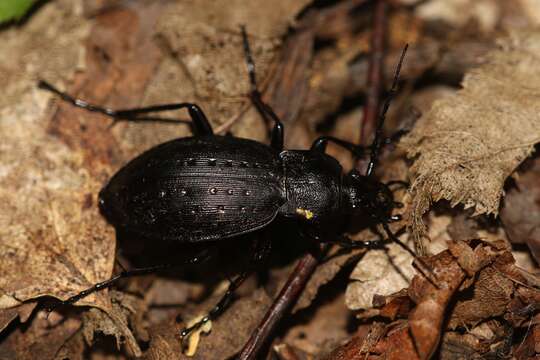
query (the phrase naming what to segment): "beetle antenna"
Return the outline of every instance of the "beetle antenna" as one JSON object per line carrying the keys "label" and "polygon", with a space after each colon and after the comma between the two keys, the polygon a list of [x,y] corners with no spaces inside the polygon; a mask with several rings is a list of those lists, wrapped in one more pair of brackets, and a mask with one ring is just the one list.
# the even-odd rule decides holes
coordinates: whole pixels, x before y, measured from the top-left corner
{"label": "beetle antenna", "polygon": [[386,222],[382,222],[381,224],[386,233],[389,238],[412,256],[419,265],[417,268],[427,280],[437,288],[440,286],[437,283],[437,276],[432,271],[430,266],[420,257],[396,236],[390,229]]}
{"label": "beetle antenna", "polygon": [[370,160],[367,167],[366,176],[370,176],[373,172],[377,164],[380,151],[382,143],[382,132],[386,114],[391,102],[397,91],[397,87],[399,79],[399,76],[405,55],[408,48],[408,44],[406,44],[403,49],[402,53],[395,72],[393,82],[387,98],[384,103],[382,111],[378,119],[377,126],[375,132],[375,136],[371,148]]}

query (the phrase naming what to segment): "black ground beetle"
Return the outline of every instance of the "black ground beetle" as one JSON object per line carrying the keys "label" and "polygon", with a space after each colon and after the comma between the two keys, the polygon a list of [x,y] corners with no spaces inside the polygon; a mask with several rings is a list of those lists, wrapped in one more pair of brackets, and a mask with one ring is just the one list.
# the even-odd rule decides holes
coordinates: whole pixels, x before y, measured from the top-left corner
{"label": "black ground beetle", "polygon": [[[99,195],[100,209],[108,221],[118,229],[125,229],[150,241],[175,241],[181,243],[218,242],[266,227],[278,216],[296,219],[306,236],[318,241],[333,242],[349,247],[371,247],[378,241],[364,242],[352,241],[342,235],[353,217],[367,219],[374,224],[381,224],[390,239],[403,245],[389,229],[388,223],[400,218],[391,215],[392,209],[400,204],[394,201],[389,185],[378,181],[373,175],[382,143],[382,126],[392,96],[396,89],[405,48],[398,64],[390,94],[381,112],[373,144],[367,148],[328,136],[317,138],[309,150],[283,150],[284,127],[277,115],[262,99],[256,85],[255,70],[245,30],[242,26],[243,41],[251,87],[250,99],[266,121],[274,123],[270,146],[252,140],[215,135],[204,113],[195,103],[176,103],[124,110],[113,110],[90,104],[58,90],[42,80],[38,87],[52,92],[76,106],[106,115],[117,120],[133,121],[140,120],[143,114],[187,108],[192,121],[194,136],[176,139],[154,147],[132,160],[115,174]],[[328,142],[332,142],[358,155],[370,152],[370,161],[365,176],[353,170],[344,176],[338,160],[324,153]],[[232,280],[226,293],[216,306],[198,323],[182,331],[182,337],[219,315],[230,301],[235,291],[251,270],[242,273]],[[64,301],[60,305],[71,304],[92,292],[109,286],[120,278],[154,272],[171,266],[160,265],[123,272]],[[255,245],[255,261],[262,260],[269,247],[269,243]],[[187,263],[199,262],[205,256],[197,255]]]}

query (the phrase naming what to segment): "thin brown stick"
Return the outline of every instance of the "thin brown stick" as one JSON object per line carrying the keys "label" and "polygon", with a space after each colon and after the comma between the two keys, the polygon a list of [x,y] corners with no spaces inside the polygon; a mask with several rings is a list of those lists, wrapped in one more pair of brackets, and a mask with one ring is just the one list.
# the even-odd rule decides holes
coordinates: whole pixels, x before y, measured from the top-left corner
{"label": "thin brown stick", "polygon": [[[267,340],[274,331],[281,320],[299,297],[309,279],[315,270],[320,260],[309,252],[301,258],[285,284],[257,328],[256,328],[238,356],[238,360],[249,360],[256,359],[258,354],[261,349],[267,342]],[[321,246],[321,253],[325,253],[329,245],[325,244]]]}
{"label": "thin brown stick", "polygon": [[[386,0],[374,0],[373,23],[373,28],[371,36],[370,54],[368,70],[366,101],[360,126],[360,144],[367,145],[374,131],[380,108],[380,96],[383,86],[383,73],[386,31],[387,8],[387,4]],[[360,173],[365,173],[366,167],[369,160],[363,160],[357,162],[357,168]]]}

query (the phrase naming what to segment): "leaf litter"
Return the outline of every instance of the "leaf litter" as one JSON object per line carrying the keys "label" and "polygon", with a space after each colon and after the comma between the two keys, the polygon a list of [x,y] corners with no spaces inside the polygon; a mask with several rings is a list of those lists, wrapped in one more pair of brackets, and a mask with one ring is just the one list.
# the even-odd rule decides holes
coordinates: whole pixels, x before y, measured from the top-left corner
{"label": "leaf litter", "polygon": [[[117,124],[109,129],[110,121],[61,104],[47,109],[50,96],[35,90],[35,78],[43,77],[90,101],[115,107],[182,101],[200,102],[217,128],[264,141],[267,125],[262,123],[245,96],[248,87],[237,25],[246,23],[265,97],[287,121],[289,146],[306,148],[328,115],[339,109],[344,98],[360,96],[365,90],[366,59],[356,55],[367,49],[369,22],[362,22],[363,11],[350,12],[363,1],[347,1],[334,7],[312,8],[296,22],[295,17],[310,1],[289,2],[277,10],[275,4],[227,3],[230,13],[217,11],[225,6],[207,7],[184,2],[143,4],[100,9],[100,2],[84,4],[93,16],[82,21],[82,5],[60,1],[48,4],[25,25],[33,30],[24,42],[17,39],[27,29],[9,30],[10,44],[27,63],[13,64],[13,57],[0,58],[0,76],[8,86],[0,112],[2,133],[10,134],[2,144],[2,206],[0,214],[4,226],[0,241],[13,262],[0,261],[1,319],[5,335],[0,352],[11,358],[80,358],[90,350],[98,359],[100,338],[112,338],[111,350],[116,358],[143,356],[154,359],[184,358],[178,333],[188,320],[208,310],[220,297],[219,291],[210,296],[204,286],[180,280],[149,279],[129,282],[128,290],[100,292],[79,302],[90,309],[61,309],[48,317],[35,309],[39,295],[66,298],[113,273],[114,235],[97,212],[95,196],[108,177],[126,161],[143,150],[166,140],[190,134],[187,127],[161,124]],[[351,359],[360,358],[461,358],[515,354],[519,359],[535,356],[540,335],[538,316],[539,293],[538,276],[516,267],[503,233],[492,233],[482,226],[482,213],[496,213],[505,180],[530,152],[535,141],[534,112],[536,48],[536,31],[517,32],[499,42],[499,48],[485,55],[494,46],[483,38],[463,39],[468,46],[447,47],[445,36],[429,34],[429,28],[408,12],[398,12],[392,23],[414,28],[391,30],[391,37],[402,39],[412,36],[417,42],[411,52],[414,64],[405,64],[404,79],[417,78],[434,68],[434,73],[461,73],[473,65],[482,64],[470,72],[457,95],[444,84],[447,96],[423,116],[403,143],[413,160],[411,194],[400,193],[408,211],[427,223],[432,241],[425,259],[440,281],[435,285],[413,271],[408,255],[390,245],[390,251],[358,251],[331,257],[319,267],[286,325],[290,330],[273,349],[284,359],[303,358]],[[212,324],[212,335],[201,337],[194,359],[221,359],[234,355],[263,315],[291,264],[270,271],[270,286],[244,285],[230,309]],[[71,55],[37,65],[50,49],[31,40],[46,27],[52,39],[59,32],[66,34],[62,41],[56,41],[58,54],[69,50]],[[336,116],[332,134],[355,142],[359,109]],[[384,181],[406,178],[407,167],[400,152],[393,152],[382,169]],[[360,257],[345,295],[327,297],[331,288],[345,288],[343,272]],[[459,210],[449,210],[433,203],[441,199],[474,207],[475,218]],[[520,239],[534,224],[534,213],[529,220],[509,236]],[[442,187],[456,175],[466,194]],[[397,98],[389,122],[398,117],[406,102]],[[530,182],[516,181],[525,195],[535,178],[524,170],[523,176],[531,176]],[[337,148],[329,150],[349,167],[353,162]],[[436,85],[411,92],[433,95]],[[290,25],[303,29],[282,39]],[[469,181],[476,176],[494,181],[479,184]],[[13,274],[8,271],[21,265],[30,271]],[[467,24],[459,22],[456,36],[467,31]],[[364,241],[374,237],[367,232],[353,236]],[[354,311],[356,319],[349,318],[344,302]],[[69,19],[57,24],[49,19],[57,16]],[[428,181],[443,181],[441,186],[426,186]],[[390,57],[398,53],[401,44],[395,44]],[[260,13],[273,14],[262,22]],[[510,93],[500,86],[502,78]],[[435,211],[421,217],[432,206]],[[28,140],[28,128],[35,135]],[[180,310],[183,320],[174,318]],[[23,42],[35,43],[26,49]],[[167,307],[176,302],[181,308]]]}

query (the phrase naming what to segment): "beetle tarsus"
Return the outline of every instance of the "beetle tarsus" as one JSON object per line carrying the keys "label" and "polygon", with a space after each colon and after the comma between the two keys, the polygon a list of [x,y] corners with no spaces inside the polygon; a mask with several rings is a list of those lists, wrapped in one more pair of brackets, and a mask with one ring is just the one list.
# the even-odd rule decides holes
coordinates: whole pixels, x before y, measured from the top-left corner
{"label": "beetle tarsus", "polygon": [[181,330],[180,335],[182,342],[186,340],[192,332],[200,328],[209,321],[213,320],[223,313],[228,306],[231,302],[234,296],[234,292],[238,289],[251,272],[249,271],[245,271],[231,281],[225,293],[214,307],[210,310],[208,314],[204,316],[201,320],[190,326]]}

